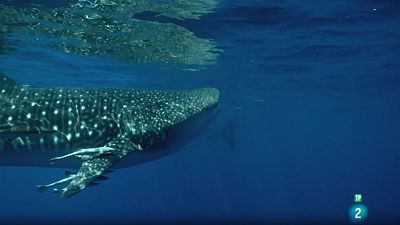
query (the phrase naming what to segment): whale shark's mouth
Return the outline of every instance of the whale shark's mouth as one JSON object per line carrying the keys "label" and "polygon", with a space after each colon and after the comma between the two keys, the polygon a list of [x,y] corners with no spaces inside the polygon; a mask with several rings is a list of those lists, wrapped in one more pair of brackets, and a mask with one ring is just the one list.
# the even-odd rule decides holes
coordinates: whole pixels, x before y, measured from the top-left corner
{"label": "whale shark's mouth", "polygon": [[214,107],[218,105],[220,93],[218,89],[214,88],[208,88],[210,89],[209,93],[210,92],[209,94],[212,100],[213,100],[211,106],[212,107]]}

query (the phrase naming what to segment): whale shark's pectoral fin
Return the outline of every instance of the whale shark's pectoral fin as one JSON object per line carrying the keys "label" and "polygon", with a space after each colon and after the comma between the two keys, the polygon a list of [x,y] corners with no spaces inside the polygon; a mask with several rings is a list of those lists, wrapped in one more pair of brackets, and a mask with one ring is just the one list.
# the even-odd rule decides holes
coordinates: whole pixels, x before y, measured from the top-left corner
{"label": "whale shark's pectoral fin", "polygon": [[93,186],[92,183],[103,178],[102,174],[107,173],[110,167],[131,152],[137,150],[142,150],[141,146],[133,143],[127,139],[123,138],[117,138],[101,148],[83,149],[70,154],[52,159],[52,162],[73,156],[79,157],[83,162],[79,170],[76,174],[72,174],[61,180],[51,184],[38,186],[39,190],[44,189],[70,181],[67,187],[63,188],[61,194],[61,198],[68,198],[76,194],[81,191],[86,187]]}

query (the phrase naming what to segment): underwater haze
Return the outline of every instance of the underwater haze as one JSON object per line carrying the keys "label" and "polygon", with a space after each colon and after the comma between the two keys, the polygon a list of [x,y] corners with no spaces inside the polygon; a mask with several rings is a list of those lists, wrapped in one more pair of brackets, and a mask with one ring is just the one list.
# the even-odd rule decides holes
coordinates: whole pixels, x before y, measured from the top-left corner
{"label": "underwater haze", "polygon": [[367,224],[399,224],[398,207],[400,196],[400,13],[400,0],[246,0],[156,1],[134,0],[42,0],[22,1],[0,0],[0,71],[21,84],[31,87],[129,88],[172,90],[212,87],[220,90],[218,114],[196,138],[168,157],[124,169],[116,169],[95,187],[89,187],[70,199],[62,199],[51,191],[39,192],[35,185],[56,181],[65,175],[66,168],[0,166],[0,224],[93,224],[97,223],[132,224],[352,224],[350,208],[354,203],[353,194],[362,194],[362,203],[369,211],[364,219]]}

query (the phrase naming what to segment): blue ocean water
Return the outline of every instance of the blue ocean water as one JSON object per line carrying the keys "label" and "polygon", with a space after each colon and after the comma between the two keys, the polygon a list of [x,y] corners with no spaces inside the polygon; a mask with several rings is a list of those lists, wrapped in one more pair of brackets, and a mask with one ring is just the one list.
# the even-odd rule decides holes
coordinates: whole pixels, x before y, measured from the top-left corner
{"label": "blue ocean water", "polygon": [[100,57],[77,56],[52,49],[17,45],[16,50],[0,56],[0,70],[22,84],[28,84],[33,87],[111,87],[165,89],[180,89],[204,87],[216,87],[221,91],[220,114],[200,136],[178,152],[164,159],[133,167],[114,171],[109,180],[64,201],[52,193],[39,193],[35,188],[36,184],[57,180],[64,174],[64,169],[24,167],[0,167],[0,221],[59,223],[79,222],[84,223],[106,222],[121,223],[227,223],[279,223],[284,224],[349,223],[348,210],[352,206],[354,193],[362,193],[364,203],[368,208],[367,224],[398,222],[400,154],[400,101],[400,2],[375,0],[301,1],[252,0],[246,1],[231,0],[221,2],[213,12],[202,16],[199,20],[181,20],[155,16],[150,13],[142,13],[139,17],[164,23],[175,23],[192,31],[200,38],[214,39],[221,51],[217,63],[200,70],[186,70],[177,65],[131,63]]}

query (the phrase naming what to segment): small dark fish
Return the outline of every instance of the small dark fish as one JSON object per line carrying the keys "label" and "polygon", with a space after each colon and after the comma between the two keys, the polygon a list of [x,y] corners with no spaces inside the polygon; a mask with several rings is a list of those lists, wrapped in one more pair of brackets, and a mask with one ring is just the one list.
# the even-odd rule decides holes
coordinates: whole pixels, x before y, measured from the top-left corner
{"label": "small dark fish", "polygon": [[95,182],[91,182],[91,183],[86,186],[89,187],[93,187],[99,185],[99,183]]}
{"label": "small dark fish", "polygon": [[103,175],[100,175],[95,179],[99,181],[108,180],[108,177],[107,177]]}

